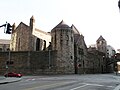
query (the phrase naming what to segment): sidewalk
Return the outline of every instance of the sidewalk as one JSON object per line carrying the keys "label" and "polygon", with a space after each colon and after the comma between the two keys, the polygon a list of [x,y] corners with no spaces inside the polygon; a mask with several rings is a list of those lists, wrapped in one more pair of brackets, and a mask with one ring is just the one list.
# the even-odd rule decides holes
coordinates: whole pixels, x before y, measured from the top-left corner
{"label": "sidewalk", "polygon": [[[116,80],[120,81],[120,73],[116,74],[118,75],[114,74],[113,77],[116,78]],[[118,84],[116,88],[113,90],[120,90],[120,84]]]}
{"label": "sidewalk", "polygon": [[22,78],[10,77],[6,77],[8,78],[4,78],[0,80],[0,84],[4,84],[9,83],[20,81]]}

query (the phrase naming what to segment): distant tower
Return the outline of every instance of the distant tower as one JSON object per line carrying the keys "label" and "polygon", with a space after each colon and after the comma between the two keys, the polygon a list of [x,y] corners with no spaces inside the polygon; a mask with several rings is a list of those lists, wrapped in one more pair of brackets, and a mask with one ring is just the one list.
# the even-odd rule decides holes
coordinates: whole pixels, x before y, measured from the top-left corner
{"label": "distant tower", "polygon": [[96,42],[97,48],[97,50],[106,54],[107,56],[107,43],[105,39],[101,36],[100,36]]}
{"label": "distant tower", "polygon": [[30,19],[30,24],[29,25],[30,29],[29,34],[29,50],[32,51],[34,50],[34,35],[33,37],[32,33],[35,29],[35,20],[33,15]]}
{"label": "distant tower", "polygon": [[59,73],[59,71],[63,73],[74,73],[74,37],[72,29],[66,24],[65,24],[63,20],[56,26],[56,27],[52,29],[51,34],[52,38],[51,43],[52,41],[52,50],[57,50],[56,66],[58,71]]}
{"label": "distant tower", "polygon": [[33,15],[30,19],[30,25],[31,29],[34,29],[35,27],[35,20]]}

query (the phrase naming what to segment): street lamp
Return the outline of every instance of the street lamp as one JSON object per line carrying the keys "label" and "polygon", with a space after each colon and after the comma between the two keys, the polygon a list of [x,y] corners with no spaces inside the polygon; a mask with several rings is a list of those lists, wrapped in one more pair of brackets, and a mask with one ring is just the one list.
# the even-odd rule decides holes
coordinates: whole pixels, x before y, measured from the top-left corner
{"label": "street lamp", "polygon": [[51,67],[51,50],[49,50],[49,62],[48,60],[49,64],[49,70]]}
{"label": "street lamp", "polygon": [[114,69],[117,76],[117,70],[118,72],[117,68],[118,70],[117,65],[117,60],[116,62],[117,55],[115,53],[114,58]]}

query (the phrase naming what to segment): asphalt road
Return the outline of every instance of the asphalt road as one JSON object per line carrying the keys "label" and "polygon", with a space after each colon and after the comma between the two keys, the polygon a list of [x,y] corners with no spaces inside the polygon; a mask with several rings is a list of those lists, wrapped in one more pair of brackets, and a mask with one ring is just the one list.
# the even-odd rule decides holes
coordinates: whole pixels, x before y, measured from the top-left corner
{"label": "asphalt road", "polygon": [[0,90],[114,90],[114,88],[116,88],[120,83],[120,76],[116,76],[112,74],[98,74],[92,75],[93,74],[89,75],[57,75],[51,76],[53,75],[49,76],[23,76],[21,81],[12,83],[4,84],[0,85]]}

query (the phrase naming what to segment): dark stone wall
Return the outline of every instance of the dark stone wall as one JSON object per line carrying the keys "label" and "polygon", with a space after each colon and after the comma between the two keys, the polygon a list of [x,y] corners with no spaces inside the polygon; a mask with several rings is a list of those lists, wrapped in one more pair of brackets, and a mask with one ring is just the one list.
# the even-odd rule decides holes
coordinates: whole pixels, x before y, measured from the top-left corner
{"label": "dark stone wall", "polygon": [[[55,61],[56,57],[57,51],[20,51],[18,52],[14,51],[9,52],[11,53],[7,52],[0,52],[0,75],[2,75],[7,72],[11,72],[22,73],[24,75],[29,75],[38,74],[36,75],[43,74],[55,74],[56,72],[56,59]],[[10,64],[6,65],[7,60],[8,61],[12,61],[13,63],[14,64]]]}

